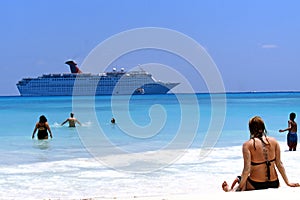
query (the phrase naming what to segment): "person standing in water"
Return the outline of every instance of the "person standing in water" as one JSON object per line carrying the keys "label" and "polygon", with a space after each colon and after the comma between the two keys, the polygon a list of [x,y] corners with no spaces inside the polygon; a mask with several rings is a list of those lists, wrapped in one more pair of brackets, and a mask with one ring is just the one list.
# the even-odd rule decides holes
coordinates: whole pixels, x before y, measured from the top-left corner
{"label": "person standing in water", "polygon": [[289,148],[289,151],[296,151],[297,143],[297,123],[295,122],[296,114],[293,112],[291,112],[289,117],[288,124],[288,128],[282,130],[281,128],[279,131],[279,132],[283,132],[288,131],[287,138],[287,144]]}
{"label": "person standing in water", "polygon": [[69,122],[69,127],[75,127],[77,122],[80,126],[82,124],[74,117],[74,113],[70,113],[70,118],[67,118],[61,125],[62,127],[65,123]]}
{"label": "person standing in water", "polygon": [[38,130],[38,131],[37,135],[39,140],[46,139],[48,139],[48,132],[49,132],[51,139],[52,137],[52,133],[49,125],[47,121],[47,118],[43,115],[41,115],[39,119],[39,122],[36,123],[32,136],[32,139],[34,139],[34,136],[37,130]]}

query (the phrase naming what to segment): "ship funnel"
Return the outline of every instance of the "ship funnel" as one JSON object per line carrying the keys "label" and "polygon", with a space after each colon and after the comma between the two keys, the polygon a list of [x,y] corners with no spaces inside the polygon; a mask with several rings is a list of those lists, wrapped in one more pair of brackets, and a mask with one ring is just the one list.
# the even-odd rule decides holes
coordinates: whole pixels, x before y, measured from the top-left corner
{"label": "ship funnel", "polygon": [[71,73],[82,73],[82,71],[78,68],[77,63],[72,60],[68,60],[70,61],[66,61],[65,64],[69,65]]}

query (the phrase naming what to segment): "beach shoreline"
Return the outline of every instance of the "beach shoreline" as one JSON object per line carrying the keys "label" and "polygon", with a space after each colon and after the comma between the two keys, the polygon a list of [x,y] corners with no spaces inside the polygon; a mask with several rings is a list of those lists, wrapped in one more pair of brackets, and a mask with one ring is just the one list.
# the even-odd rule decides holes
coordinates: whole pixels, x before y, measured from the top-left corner
{"label": "beach shoreline", "polygon": [[[90,198],[90,200],[120,199],[125,200],[186,200],[196,200],[203,199],[207,200],[224,199],[236,200],[245,199],[254,200],[252,199],[270,198],[273,200],[281,199],[285,197],[296,197],[300,196],[300,187],[290,187],[286,185],[286,184],[277,170],[280,183],[280,187],[277,189],[272,189],[258,190],[238,192],[224,192],[221,186],[223,181],[226,180],[230,185],[234,178],[234,174],[238,174],[237,166],[231,175],[227,174],[221,175],[213,181],[207,179],[207,183],[211,185],[212,189],[208,191],[206,187],[199,185],[199,191],[195,192],[187,192],[163,194],[145,195],[137,195],[119,196],[117,195],[109,197],[98,197]],[[298,164],[297,160],[300,160],[300,155],[299,151],[295,151],[291,152],[286,150],[286,146],[285,142],[280,142],[281,150],[281,158],[285,167],[287,174],[290,182],[299,182],[299,173],[297,169]],[[241,162],[240,168],[242,165],[242,160],[238,160]],[[203,184],[203,181],[200,182]]]}

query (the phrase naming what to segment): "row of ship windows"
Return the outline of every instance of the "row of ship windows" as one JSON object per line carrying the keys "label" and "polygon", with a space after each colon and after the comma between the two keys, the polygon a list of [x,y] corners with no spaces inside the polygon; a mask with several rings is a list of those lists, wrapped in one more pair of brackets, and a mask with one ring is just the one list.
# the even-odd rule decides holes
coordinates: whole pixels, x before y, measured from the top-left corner
{"label": "row of ship windows", "polygon": [[[30,84],[30,87],[34,88],[37,87],[59,87],[68,88],[68,87],[72,88],[73,87],[73,83],[71,86],[71,84],[65,85],[67,84],[52,84],[41,83],[37,84]],[[120,84],[123,86],[135,86],[139,83],[133,82],[129,82],[125,84]],[[106,83],[105,85],[101,84],[100,86],[102,87],[111,86],[116,86],[116,84],[114,83]],[[98,85],[96,84],[87,84],[83,85],[80,86],[84,87],[94,87]],[[81,85],[76,85],[76,87],[78,87]]]}
{"label": "row of ship windows", "polygon": [[[72,92],[72,90],[73,92],[73,88],[69,88],[65,89],[61,88],[54,88],[53,90],[52,88],[50,92]],[[74,91],[95,91],[95,89],[89,88],[91,89],[83,88],[78,88],[74,89]],[[101,89],[97,89],[97,91],[112,91],[112,88],[99,88]]]}
{"label": "row of ship windows", "polygon": [[[74,84],[75,82],[76,81],[71,81],[67,82],[59,80],[60,81],[42,81],[34,82],[30,82],[28,83],[32,85],[41,84],[58,84],[58,83],[66,85],[67,84]],[[117,82],[119,81],[100,81],[102,82],[96,81],[93,82],[87,81],[83,82],[79,82],[77,83],[86,84],[84,83],[89,84],[95,84],[99,83],[104,84],[114,84],[119,83]],[[122,84],[133,83],[139,83],[144,82],[142,83],[149,82],[145,80],[144,81],[138,80],[133,80],[127,81],[129,80],[123,81],[124,80],[120,81],[119,82],[122,82]],[[152,81],[150,81],[150,82],[154,82]]]}
{"label": "row of ship windows", "polygon": [[[53,78],[50,80],[45,80],[41,79],[38,81],[43,82],[59,81],[68,81],[72,82],[76,80],[76,81],[78,80],[87,81],[87,80],[86,78],[79,78],[75,79],[65,78]],[[97,81],[97,82],[101,80],[102,81],[118,81],[119,79],[120,78],[115,79],[117,78],[103,78],[99,79],[95,78],[91,78],[89,79],[88,80],[91,81]],[[135,78],[135,80],[149,80],[149,78],[147,77],[139,77]]]}
{"label": "row of ship windows", "polygon": [[[73,88],[52,88],[52,89],[48,91],[49,92],[72,92],[73,90]],[[95,91],[95,89],[93,88],[74,88],[74,91]],[[107,88],[97,88],[97,91],[111,91],[114,89],[110,87],[105,87]],[[34,90],[31,90],[29,91],[34,92]],[[46,90],[45,93],[47,93],[47,92]],[[39,89],[38,91],[40,91]]]}

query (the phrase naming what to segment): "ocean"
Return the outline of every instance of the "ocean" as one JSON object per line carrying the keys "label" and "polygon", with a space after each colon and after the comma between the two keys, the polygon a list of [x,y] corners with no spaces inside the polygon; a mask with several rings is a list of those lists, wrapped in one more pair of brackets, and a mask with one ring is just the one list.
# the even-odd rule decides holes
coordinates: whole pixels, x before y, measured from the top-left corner
{"label": "ocean", "polygon": [[[249,139],[248,122],[250,118],[256,115],[260,116],[264,119],[269,136],[275,137],[281,145],[282,158],[289,178],[296,181],[300,174],[297,170],[300,164],[298,151],[294,152],[287,151],[286,138],[286,133],[278,133],[279,129],[286,128],[290,112],[300,113],[300,93],[294,92],[266,92],[262,93],[193,94],[142,95],[136,96],[59,97],[0,97],[0,128],[0,199],[65,199],[102,198],[116,198],[142,196],[159,196],[163,194],[210,193],[222,192],[221,185],[224,180],[231,181],[241,173],[243,165],[241,147],[242,143]],[[53,139],[45,140],[39,140],[31,138],[34,127],[40,115],[46,115],[53,134]],[[59,125],[69,116],[70,112],[74,112],[76,118],[83,124],[74,128]],[[116,120],[116,124],[109,123],[113,116]],[[281,181],[283,188],[286,185]]]}

